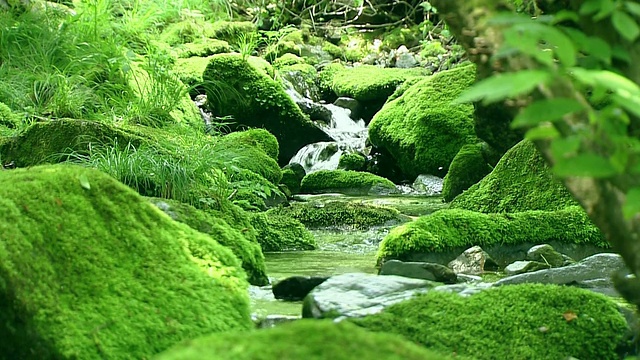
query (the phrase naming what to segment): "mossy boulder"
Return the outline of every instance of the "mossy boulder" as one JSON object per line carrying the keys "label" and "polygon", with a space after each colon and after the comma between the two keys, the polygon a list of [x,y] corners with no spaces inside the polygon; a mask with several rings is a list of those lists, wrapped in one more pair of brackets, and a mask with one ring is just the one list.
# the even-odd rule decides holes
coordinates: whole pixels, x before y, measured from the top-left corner
{"label": "mossy boulder", "polygon": [[418,254],[457,251],[461,251],[476,245],[487,247],[494,245],[515,245],[532,242],[539,244],[557,242],[568,244],[587,244],[596,246],[604,249],[609,247],[601,232],[589,219],[586,213],[578,205],[555,211],[543,211],[535,210],[504,214],[487,214],[461,209],[444,209],[427,216],[421,217],[414,221],[392,229],[380,244],[378,255],[380,261],[395,259],[409,261]]}
{"label": "mossy boulder", "polygon": [[126,145],[130,143],[136,145],[143,143],[143,138],[128,131],[99,122],[69,119],[61,119],[34,123],[22,132],[0,145],[0,156],[3,162],[14,162],[17,167],[24,167],[47,163],[55,163],[66,159],[66,154],[87,155],[91,146],[115,143]]}
{"label": "mossy boulder", "polygon": [[270,215],[274,214],[283,215],[297,219],[309,229],[336,228],[357,229],[361,230],[376,226],[386,225],[392,223],[399,223],[403,221],[399,211],[392,208],[358,203],[339,201],[330,201],[332,202],[320,203],[313,202],[293,203],[287,207],[279,207],[271,209],[266,213]]}
{"label": "mossy boulder", "polygon": [[356,153],[345,153],[340,156],[338,167],[339,169],[348,170],[359,171],[365,169],[366,159],[363,155]]}
{"label": "mossy boulder", "polygon": [[317,86],[317,72],[314,66],[307,64],[294,64],[290,65],[282,66],[277,70],[278,78],[284,82],[285,87],[287,82],[298,93],[306,97],[315,101],[319,101],[319,90]]}
{"label": "mossy boulder", "polygon": [[302,58],[294,54],[290,54],[288,53],[274,60],[273,64],[274,68],[279,69],[283,67],[288,66],[300,64],[306,64],[305,60]]}
{"label": "mossy boulder", "polygon": [[620,359],[615,349],[622,342],[628,327],[615,302],[605,296],[583,289],[553,285],[527,284],[492,288],[466,298],[454,293],[434,291],[419,295],[410,300],[390,306],[380,313],[351,321],[371,331],[399,334],[416,343],[440,352],[472,357],[479,360],[518,359],[542,360],[575,358],[584,359]]}
{"label": "mossy boulder", "polygon": [[196,41],[183,44],[174,48],[179,58],[201,57],[205,57],[218,54],[231,52],[231,47],[226,41],[214,39],[205,38]]}
{"label": "mossy boulder", "polygon": [[443,180],[443,184],[442,193],[444,200],[448,202],[467,189],[481,180],[486,175],[491,172],[492,168],[483,155],[483,148],[486,144],[480,143],[475,144],[468,144],[463,146],[452,160],[449,170]]}
{"label": "mossy boulder", "polygon": [[153,198],[151,202],[175,220],[188,225],[192,228],[198,231],[209,235],[220,244],[232,250],[241,262],[250,284],[260,286],[268,285],[269,281],[266,272],[264,257],[262,253],[261,248],[255,238],[247,237],[240,231],[233,228],[224,220],[218,216],[218,212],[201,210],[189,205],[173,200]]}
{"label": "mossy boulder", "polygon": [[389,180],[379,176],[370,173],[344,170],[320,170],[306,175],[301,182],[301,192],[313,194],[335,192],[350,195],[367,195],[374,187],[378,189],[385,190],[389,192],[395,192],[397,187]]}
{"label": "mossy boulder", "polygon": [[491,173],[457,197],[451,202],[451,207],[472,210],[486,213],[513,212],[528,210],[555,210],[577,204],[565,187],[555,178],[541,156],[530,141],[524,140],[508,151],[497,164]]}
{"label": "mossy boulder", "polygon": [[278,141],[275,136],[265,129],[255,128],[242,131],[236,132],[225,135],[224,141],[234,144],[251,146],[256,147],[263,151],[274,160],[277,162],[279,153],[279,146]]}
{"label": "mossy boulder", "polygon": [[2,359],[148,358],[181,341],[214,332],[248,329],[252,326],[245,275],[233,253],[210,237],[173,220],[125,185],[98,171],[70,165],[54,165],[0,172],[0,325],[0,335],[3,344]]}
{"label": "mossy boulder", "polygon": [[208,336],[183,343],[155,357],[154,360],[294,360],[302,359],[313,360],[324,360],[328,359],[339,360],[368,359],[391,360],[446,360],[450,358],[439,353],[434,353],[396,335],[370,332],[347,322],[335,323],[328,320],[300,320],[273,328],[248,332],[233,332],[222,335]]}
{"label": "mossy boulder", "polygon": [[222,54],[212,57],[203,75],[204,81],[215,81],[222,82],[235,90],[236,95],[223,98],[216,98],[216,93],[208,94],[208,107],[216,116],[232,116],[234,123],[230,126],[234,129],[242,127],[251,127],[264,128],[276,136],[280,145],[279,164],[286,164],[300,148],[310,143],[329,140],[329,137],[304,116],[300,109],[286,93],[281,85],[264,74],[239,56]]}
{"label": "mossy boulder", "polygon": [[471,85],[475,79],[475,66],[461,66],[451,70],[440,72],[413,85],[396,99],[387,103],[375,116],[369,126],[369,137],[372,144],[385,149],[391,154],[406,177],[412,180],[421,174],[429,174],[443,177],[448,170],[451,162],[460,149],[466,144],[476,142],[473,115],[473,106],[469,104],[456,105],[450,104],[463,90]]}
{"label": "mossy boulder", "polygon": [[251,214],[251,223],[256,230],[257,234],[257,238],[264,252],[275,251],[314,250],[317,246],[314,237],[304,226],[301,222],[291,217],[269,212],[255,213]]}
{"label": "mossy boulder", "polygon": [[282,175],[281,184],[285,185],[289,191],[293,194],[299,193],[300,189],[301,180],[292,169],[282,169]]}
{"label": "mossy boulder", "polygon": [[282,177],[282,172],[275,158],[278,158],[278,143],[274,136],[264,129],[251,129],[245,131],[237,132],[228,134],[219,138],[215,148],[221,153],[224,152],[226,163],[235,165],[240,168],[249,170],[263,177],[273,184],[278,185]]}

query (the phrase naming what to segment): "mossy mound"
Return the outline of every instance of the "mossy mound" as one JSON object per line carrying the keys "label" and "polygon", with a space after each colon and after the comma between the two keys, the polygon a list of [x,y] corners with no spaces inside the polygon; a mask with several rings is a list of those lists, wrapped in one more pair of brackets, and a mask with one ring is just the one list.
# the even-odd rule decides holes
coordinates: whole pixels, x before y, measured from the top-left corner
{"label": "mossy mound", "polygon": [[251,214],[251,223],[257,232],[257,238],[264,252],[274,251],[314,250],[317,246],[314,237],[304,226],[301,222],[291,217],[268,212],[264,213],[255,213]]}
{"label": "mossy mound", "polygon": [[406,177],[412,179],[421,174],[444,176],[448,170],[451,162],[463,145],[476,142],[474,129],[473,106],[469,104],[455,105],[450,104],[463,90],[471,85],[475,79],[475,66],[461,66],[451,70],[440,72],[413,85],[396,99],[387,103],[374,117],[369,126],[369,136],[372,144],[385,149],[391,154]]}
{"label": "mossy mound", "polygon": [[293,203],[287,207],[279,207],[269,210],[266,214],[272,214],[285,215],[297,219],[309,229],[330,228],[365,229],[375,226],[379,226],[391,223],[398,223],[402,221],[400,213],[398,210],[386,207],[349,202],[337,201],[323,203]]}
{"label": "mossy mound", "polygon": [[481,180],[486,175],[491,172],[492,168],[485,159],[483,153],[483,143],[469,144],[463,146],[452,160],[449,170],[443,180],[443,184],[442,193],[444,200],[448,202],[467,189]]}
{"label": "mossy mound", "polygon": [[294,54],[290,54],[288,53],[274,60],[273,64],[274,68],[279,69],[283,67],[292,65],[301,64],[306,64],[305,60],[302,58]]}
{"label": "mossy mound", "polygon": [[68,119],[62,119],[34,123],[22,132],[1,145],[0,146],[0,156],[3,162],[14,162],[17,167],[23,167],[46,163],[55,163],[64,160],[69,155],[73,153],[77,155],[87,155],[90,147],[103,144],[110,144],[116,141],[120,144],[125,145],[129,143],[137,145],[143,142],[142,138],[127,131],[99,122]]}
{"label": "mossy mound", "polygon": [[230,126],[233,130],[243,127],[264,128],[276,136],[280,145],[279,164],[286,164],[296,152],[306,144],[328,140],[328,136],[303,115],[300,109],[286,93],[281,85],[264,74],[239,56],[223,54],[213,56],[210,61],[203,75],[204,81],[213,81],[222,82],[235,90],[236,94],[225,98],[216,97],[215,93],[208,94],[208,106],[215,116],[232,116],[235,123]]}
{"label": "mossy mound", "polygon": [[249,170],[263,177],[275,185],[279,184],[282,177],[282,173],[280,168],[274,157],[277,158],[278,152],[278,144],[276,139],[268,131],[261,129],[252,129],[246,131],[231,133],[220,138],[215,147],[220,151],[224,151],[228,157],[228,163],[236,166],[240,168]]}
{"label": "mossy mound", "polygon": [[509,212],[515,212],[527,210],[555,210],[577,204],[565,187],[555,178],[541,156],[530,141],[524,140],[508,151],[497,164],[491,173],[452,201],[451,207],[488,213]]}
{"label": "mossy mound", "polygon": [[283,169],[282,174],[281,184],[285,185],[289,191],[293,194],[299,194],[301,181],[296,174],[293,169]]}
{"label": "mossy mound", "polygon": [[99,171],[68,165],[54,165],[0,172],[0,317],[0,336],[3,344],[2,359],[38,359],[147,358],[181,341],[209,333],[251,328],[246,278],[238,260],[231,251],[208,236],[172,220],[131,189]]}
{"label": "mossy mound", "polygon": [[386,190],[392,192],[396,191],[395,185],[387,179],[370,173],[353,171],[339,170],[320,170],[306,175],[301,182],[301,192],[313,194],[335,192],[350,195],[367,195],[373,187]]}
{"label": "mossy mound", "polygon": [[373,101],[383,103],[395,91],[397,86],[401,85],[407,79],[429,75],[427,69],[413,69],[383,68],[371,65],[365,65],[348,68],[338,64],[333,64],[326,67],[321,73],[321,86],[330,89],[338,96],[343,96],[350,97],[362,102],[371,102]]}
{"label": "mossy mound", "polygon": [[366,159],[363,155],[356,153],[346,153],[341,155],[339,160],[338,169],[358,171],[365,169]]}
{"label": "mossy mound", "polygon": [[453,293],[433,291],[417,296],[413,299],[390,306],[381,313],[352,321],[368,330],[400,334],[414,342],[444,353],[454,353],[480,360],[524,359],[537,360],[577,358],[582,359],[620,359],[615,349],[622,341],[628,325],[613,301],[603,295],[579,288],[536,284],[524,284],[493,288],[465,298]]}
{"label": "mossy mound", "polygon": [[268,131],[264,129],[249,129],[249,130],[231,133],[225,136],[225,141],[241,145],[247,145],[259,148],[275,161],[278,161],[279,149],[279,145],[277,139]]}
{"label": "mossy mound", "polygon": [[443,252],[477,245],[481,246],[518,244],[531,242],[540,243],[559,242],[573,244],[590,244],[603,248],[609,247],[602,234],[590,220],[582,208],[574,206],[556,211],[529,211],[505,214],[487,214],[461,209],[444,209],[427,216],[421,217],[414,221],[392,229],[381,243],[378,252],[378,258],[383,260],[394,259],[407,260],[413,254]]}
{"label": "mossy mound", "polygon": [[214,39],[205,38],[199,40],[181,45],[174,48],[179,58],[200,57],[204,57],[218,54],[231,52],[231,47],[226,41]]}
{"label": "mossy mound", "polygon": [[339,360],[368,359],[393,360],[446,360],[450,358],[423,348],[395,335],[370,332],[347,322],[336,323],[326,320],[300,320],[273,328],[245,333],[238,332],[204,337],[183,343],[155,357],[154,360],[295,360],[303,359],[312,360],[324,360],[328,359]]}
{"label": "mossy mound", "polygon": [[247,239],[243,233],[229,226],[226,221],[219,217],[217,212],[212,212],[201,210],[189,205],[172,200],[153,198],[152,202],[175,220],[187,224],[192,228],[201,232],[209,235],[220,244],[232,250],[241,262],[250,284],[260,286],[268,285],[269,280],[266,274],[264,258],[260,246],[254,238]]}

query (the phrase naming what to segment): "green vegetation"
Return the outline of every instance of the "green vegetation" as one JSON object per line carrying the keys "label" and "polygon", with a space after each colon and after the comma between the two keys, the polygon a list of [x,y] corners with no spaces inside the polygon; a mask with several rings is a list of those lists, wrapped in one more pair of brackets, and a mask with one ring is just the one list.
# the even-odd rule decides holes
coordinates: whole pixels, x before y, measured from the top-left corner
{"label": "green vegetation", "polygon": [[391,154],[406,177],[412,179],[421,174],[428,174],[444,176],[448,170],[451,162],[463,145],[476,142],[475,136],[472,105],[456,105],[450,104],[463,90],[472,84],[475,79],[475,66],[460,66],[451,70],[440,72],[413,85],[398,98],[387,103],[375,116],[369,126],[369,135],[371,143],[386,150]]}
{"label": "green vegetation", "polygon": [[281,184],[285,185],[289,191],[293,194],[299,193],[300,189],[301,180],[292,169],[288,168],[282,170],[282,175]]}
{"label": "green vegetation", "polygon": [[[268,285],[269,280],[266,274],[264,259],[261,249],[255,238],[245,237],[246,232],[242,232],[229,226],[226,221],[219,217],[218,212],[201,210],[189,205],[174,200],[162,199],[151,199],[151,202],[168,214],[175,220],[186,224],[196,230],[209,235],[220,244],[232,250],[241,262],[250,284],[260,286]],[[224,206],[219,212],[224,212],[228,206]]]}
{"label": "green vegetation", "polygon": [[286,163],[295,153],[300,148],[309,142],[318,141],[326,138],[325,134],[311,123],[285,92],[281,85],[259,71],[239,56],[231,55],[213,55],[203,75],[204,81],[222,81],[237,92],[239,96],[223,99],[215,99],[214,95],[209,98],[209,107],[215,116],[232,116],[235,122],[234,126],[243,126],[264,128],[276,136],[280,145],[279,163]]}
{"label": "green vegetation", "polygon": [[178,342],[209,333],[251,328],[249,301],[246,291],[247,284],[239,262],[232,252],[209,237],[171,219],[126,186],[98,171],[70,165],[54,165],[0,172],[0,325],[0,334],[3,340],[3,357],[7,359],[36,358],[148,358]]}
{"label": "green vegetation", "polygon": [[487,162],[483,154],[483,148],[487,144],[478,143],[476,144],[468,144],[463,146],[452,160],[449,170],[444,178],[443,184],[442,195],[445,201],[449,202],[464,191],[481,180],[486,175],[491,172],[492,168]]}
{"label": "green vegetation", "polygon": [[292,65],[300,64],[304,64],[306,63],[304,59],[294,54],[290,54],[288,53],[274,60],[273,65],[276,69],[280,69],[280,68]]}
{"label": "green vegetation", "polygon": [[518,244],[531,242],[544,243],[555,241],[576,244],[591,244],[604,248],[610,247],[596,226],[592,224],[585,212],[576,206],[554,211],[541,211],[535,210],[504,214],[486,214],[462,209],[444,209],[427,216],[421,217],[414,221],[392,229],[379,246],[378,259],[405,259],[411,254],[420,253],[441,252],[478,245],[480,246]]}
{"label": "green vegetation", "polygon": [[341,170],[321,170],[306,175],[301,182],[301,192],[314,194],[321,193],[336,192],[351,195],[367,195],[373,187],[375,187],[392,192],[396,190],[395,185],[389,180],[370,173]]}
{"label": "green vegetation", "polygon": [[[222,335],[208,336],[181,344],[155,357],[154,360],[194,360],[215,358],[221,360],[295,360],[299,359],[318,360],[332,359],[339,360],[366,359],[395,360],[447,360],[449,357],[426,350],[396,335],[381,334],[367,331],[346,322],[336,323],[326,320],[300,320],[289,324],[285,324],[274,328],[255,331],[248,333],[233,332]],[[290,341],[295,338],[295,347]]]}
{"label": "green vegetation", "polygon": [[359,171],[365,168],[366,159],[363,155],[356,153],[347,153],[349,154],[344,154],[340,156],[338,167],[338,169]]}
{"label": "green vegetation", "polygon": [[620,359],[615,349],[622,341],[627,328],[626,321],[619,312],[616,303],[603,295],[579,288],[536,284],[526,284],[493,288],[465,298],[453,293],[433,291],[417,296],[411,300],[390,306],[381,313],[352,321],[368,330],[400,334],[412,341],[431,349],[445,353],[454,353],[480,360],[523,359],[539,360],[575,358],[584,359]]}
{"label": "green vegetation", "polygon": [[399,211],[391,208],[350,202],[336,201],[333,201],[320,204],[312,202],[306,203],[293,203],[287,207],[280,207],[271,209],[266,213],[269,215],[275,214],[288,216],[298,220],[310,229],[327,228],[366,229],[374,226],[378,226],[402,221]]}
{"label": "green vegetation", "polygon": [[563,185],[555,178],[534,146],[530,141],[524,140],[515,146],[505,154],[490,174],[452,201],[451,208],[457,208],[478,211],[486,213],[515,212],[529,210],[545,210],[549,211],[562,209],[569,205],[578,205]]}
{"label": "green vegetation", "polygon": [[[223,141],[232,144],[237,144],[241,146],[248,146],[255,147],[261,150],[274,160],[277,161],[279,153],[279,145],[277,139],[271,133],[264,129],[250,129],[245,131],[230,133],[225,136]],[[264,161],[255,159],[257,161]]]}
{"label": "green vegetation", "polygon": [[304,226],[301,222],[289,216],[268,212],[264,213],[255,213],[251,214],[251,223],[257,232],[256,237],[264,252],[275,251],[314,250],[317,246],[314,237]]}

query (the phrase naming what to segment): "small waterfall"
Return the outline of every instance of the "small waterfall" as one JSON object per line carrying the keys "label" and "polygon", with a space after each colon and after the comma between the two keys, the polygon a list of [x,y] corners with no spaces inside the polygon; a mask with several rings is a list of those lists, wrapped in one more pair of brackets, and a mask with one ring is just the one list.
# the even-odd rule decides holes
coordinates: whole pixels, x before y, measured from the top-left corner
{"label": "small waterfall", "polygon": [[357,122],[350,118],[350,110],[331,104],[318,104],[296,92],[291,85],[285,82],[287,89],[287,93],[293,98],[296,103],[306,103],[315,106],[320,106],[328,110],[331,114],[331,120],[325,124],[318,122],[317,125],[335,141],[333,142],[322,142],[310,144],[302,148],[298,152],[290,161],[290,163],[298,163],[302,165],[307,173],[322,170],[332,170],[337,169],[340,157],[344,153],[360,151],[364,149],[368,133],[366,126],[363,120]]}

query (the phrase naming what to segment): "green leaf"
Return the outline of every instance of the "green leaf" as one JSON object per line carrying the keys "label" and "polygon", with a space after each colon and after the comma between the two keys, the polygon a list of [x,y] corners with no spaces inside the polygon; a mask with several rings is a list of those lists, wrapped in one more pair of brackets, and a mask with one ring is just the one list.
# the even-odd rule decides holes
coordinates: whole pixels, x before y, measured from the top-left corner
{"label": "green leaf", "polygon": [[471,102],[481,100],[486,104],[528,93],[537,86],[546,82],[551,79],[551,74],[545,71],[539,70],[525,70],[514,73],[499,74],[480,81],[462,93],[454,102],[456,104]]}
{"label": "green leaf", "polygon": [[639,213],[640,213],[640,187],[634,187],[628,191],[625,203],[623,207],[623,215],[628,219],[629,219]]}
{"label": "green leaf", "polygon": [[573,43],[570,38],[557,28],[551,25],[534,22],[527,24],[517,24],[512,28],[516,31],[533,34],[538,40],[543,41],[548,44],[563,65],[570,67],[575,65],[576,61],[577,52]]}
{"label": "green leaf", "polygon": [[636,17],[640,17],[640,4],[630,1],[626,1],[624,4],[629,13],[635,15]]}
{"label": "green leaf", "polygon": [[602,5],[600,4],[604,1],[600,0],[589,0],[584,2],[581,6],[579,10],[579,14],[582,15],[586,15],[594,13],[600,9]]}
{"label": "green leaf", "polygon": [[615,10],[612,15],[612,23],[614,27],[620,35],[629,41],[634,42],[640,35],[640,28],[636,22],[631,16],[624,12],[619,10]]}
{"label": "green leaf", "polygon": [[593,153],[585,153],[569,158],[558,158],[554,169],[555,174],[561,177],[571,177],[573,176],[580,177],[605,178],[613,176],[617,174],[615,167],[610,164],[609,160]]}
{"label": "green leaf", "polygon": [[614,58],[629,64],[632,62],[631,57],[626,49],[618,44],[614,44],[612,50],[612,55]]}
{"label": "green leaf", "polygon": [[550,126],[541,126],[539,127],[533,128],[527,131],[525,138],[529,140],[550,139],[557,138],[559,135],[558,131],[554,127]]}
{"label": "green leaf", "polygon": [[601,0],[601,2],[599,12],[592,18],[596,21],[599,21],[611,15],[617,7],[617,3],[612,0]]}
{"label": "green leaf", "polygon": [[90,190],[91,188],[90,183],[86,175],[82,174],[79,176],[79,180],[81,187],[87,190]]}
{"label": "green leaf", "polygon": [[573,156],[577,153],[580,148],[581,142],[580,137],[576,136],[572,136],[565,138],[560,138],[554,139],[551,145],[551,150],[553,155],[555,159],[564,158],[568,156],[568,155]]}
{"label": "green leaf", "polygon": [[511,124],[512,128],[524,127],[537,125],[543,122],[551,122],[556,121],[568,114],[582,110],[584,108],[577,100],[566,98],[554,98],[556,99],[541,100],[533,103],[521,111],[516,117]]}
{"label": "green leaf", "polygon": [[578,80],[587,85],[596,86],[601,86],[617,93],[621,93],[640,94],[640,87],[634,82],[623,76],[607,70],[589,70],[581,68],[572,68],[570,71]]}
{"label": "green leaf", "polygon": [[568,21],[568,20],[573,22],[578,23],[579,19],[579,16],[575,12],[562,9],[555,14],[554,13],[552,22],[553,24],[557,24],[561,22]]}

